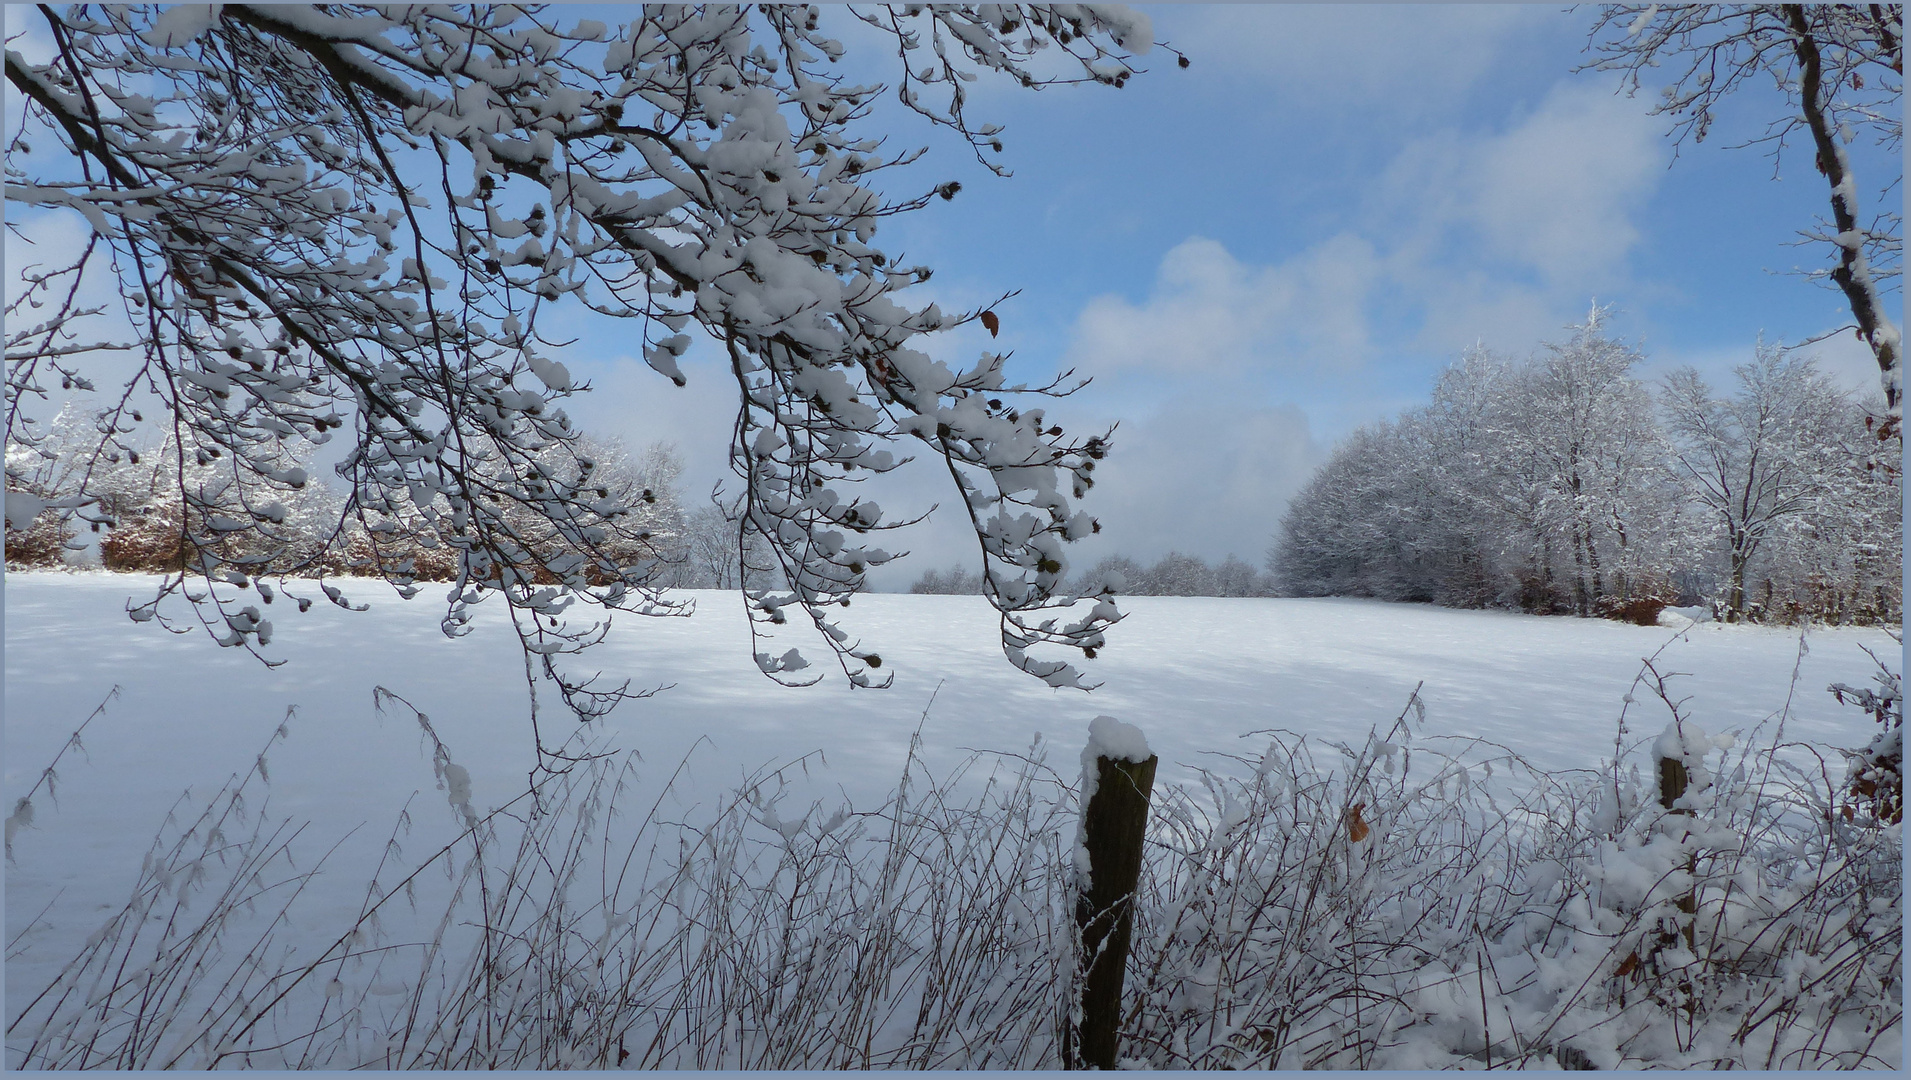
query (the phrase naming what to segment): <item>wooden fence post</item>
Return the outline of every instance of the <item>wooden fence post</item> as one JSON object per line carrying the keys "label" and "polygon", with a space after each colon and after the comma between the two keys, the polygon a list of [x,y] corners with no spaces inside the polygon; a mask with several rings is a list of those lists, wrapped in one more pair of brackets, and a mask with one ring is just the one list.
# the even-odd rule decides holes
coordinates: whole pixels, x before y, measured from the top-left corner
{"label": "wooden fence post", "polygon": [[[1659,796],[1662,807],[1672,815],[1691,817],[1695,813],[1689,808],[1675,808],[1677,801],[1686,794],[1689,783],[1689,773],[1683,758],[1662,755],[1658,758]],[[1692,891],[1674,900],[1679,911],[1688,916],[1696,914],[1696,896]],[[1695,929],[1692,919],[1684,919],[1683,934],[1689,949],[1695,948]],[[1689,875],[1696,875],[1696,853],[1688,855],[1686,869]]]}
{"label": "wooden fence post", "polygon": [[[1083,810],[1083,840],[1088,859],[1089,887],[1077,896],[1076,917],[1081,943],[1077,969],[1081,995],[1079,1026],[1071,1008],[1064,1026],[1063,1068],[1114,1069],[1118,1059],[1122,990],[1132,931],[1133,899],[1141,869],[1148,805],[1158,761],[1137,728],[1100,716],[1090,727],[1096,785]],[[1084,775],[1087,780],[1089,752],[1084,753]]]}
{"label": "wooden fence post", "polygon": [[1690,810],[1674,810],[1676,801],[1684,795],[1689,782],[1688,772],[1682,759],[1668,756],[1661,756],[1658,760],[1660,801],[1663,808],[1674,813],[1690,815]]}

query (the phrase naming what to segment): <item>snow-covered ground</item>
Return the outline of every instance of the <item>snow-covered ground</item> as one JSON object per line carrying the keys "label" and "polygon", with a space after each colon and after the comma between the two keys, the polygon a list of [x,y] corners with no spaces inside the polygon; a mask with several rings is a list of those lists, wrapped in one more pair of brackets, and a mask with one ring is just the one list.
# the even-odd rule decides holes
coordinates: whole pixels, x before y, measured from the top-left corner
{"label": "snow-covered ground", "polygon": [[[1350,600],[1134,598],[1092,670],[1107,681],[1091,694],[1049,689],[1010,668],[1000,655],[992,612],[979,597],[892,595],[858,597],[849,622],[897,675],[889,691],[853,691],[838,681],[784,690],[754,672],[741,602],[733,594],[703,593],[690,619],[627,620],[587,657],[605,672],[669,690],[622,707],[599,727],[608,746],[640,749],[650,770],[668,771],[689,755],[681,798],[712,798],[761,765],[822,751],[808,773],[816,794],[871,805],[893,786],[916,728],[931,766],[957,761],[965,747],[1020,752],[1041,732],[1065,772],[1098,713],[1142,727],[1172,782],[1211,752],[1249,749],[1240,736],[1265,727],[1354,739],[1395,716],[1422,682],[1427,731],[1498,741],[1545,769],[1593,768],[1612,753],[1616,719],[1644,657],[1665,646],[1658,665],[1707,731],[1751,730],[1791,702],[1786,737],[1852,747],[1870,738],[1865,717],[1824,692],[1828,682],[1867,683],[1872,664],[1860,645],[1893,657],[1899,646],[1881,630],[1820,629],[1801,642],[1795,631],[1698,624],[1687,631]],[[330,872],[341,905],[356,905],[367,878],[353,851],[376,853],[407,797],[446,809],[410,715],[373,709],[372,688],[387,687],[427,714],[455,760],[471,772],[474,804],[492,805],[520,791],[532,760],[521,659],[499,609],[488,611],[468,638],[445,640],[429,595],[403,603],[369,582],[360,591],[372,610],[353,614],[319,603],[308,614],[275,610],[280,667],[124,617],[126,601],[147,589],[147,580],[101,574],[10,574],[6,580],[6,799],[10,807],[110,689],[120,690],[58,769],[57,800],[37,796],[35,822],[16,836],[5,895],[9,936],[44,911],[44,925],[6,971],[9,997],[36,986],[125,895],[155,829],[183,787],[206,789],[247,768],[290,709],[289,737],[269,752],[271,811],[313,823],[306,835],[314,852],[355,828],[371,840],[341,849]],[[1627,742],[1649,741],[1666,723],[1664,709],[1640,692]]]}

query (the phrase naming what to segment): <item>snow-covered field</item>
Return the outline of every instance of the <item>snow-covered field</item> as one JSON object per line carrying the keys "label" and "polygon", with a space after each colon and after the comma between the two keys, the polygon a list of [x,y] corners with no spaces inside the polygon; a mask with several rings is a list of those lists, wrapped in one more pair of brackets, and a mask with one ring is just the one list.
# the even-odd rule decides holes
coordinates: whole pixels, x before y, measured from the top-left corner
{"label": "snow-covered field", "polygon": [[[1425,731],[1497,741],[1544,769],[1595,768],[1612,753],[1617,718],[1644,657],[1656,651],[1695,720],[1711,732],[1770,727],[1790,697],[1787,738],[1856,747],[1871,736],[1865,717],[1824,692],[1828,682],[1868,683],[1873,666],[1860,645],[1891,658],[1899,646],[1880,630],[1815,629],[1802,652],[1797,632],[1700,624],[1687,631],[1350,600],[1134,598],[1093,670],[1107,681],[1092,694],[1051,690],[1011,669],[998,652],[993,614],[979,597],[894,595],[858,597],[850,622],[897,676],[889,691],[853,691],[837,682],[785,690],[754,673],[740,600],[708,592],[691,619],[627,620],[587,657],[605,672],[669,690],[623,706],[600,726],[607,746],[640,749],[650,770],[667,772],[688,756],[681,801],[711,800],[756,768],[816,751],[805,796],[872,805],[894,786],[917,726],[930,765],[954,763],[967,748],[1021,752],[1041,732],[1065,773],[1097,713],[1140,725],[1161,757],[1164,780],[1186,779],[1208,752],[1260,751],[1240,736],[1267,727],[1355,740],[1397,715],[1418,683],[1427,708]],[[364,892],[367,868],[406,800],[445,811],[417,725],[401,711],[376,712],[371,690],[385,686],[427,714],[455,760],[470,771],[474,804],[493,805],[521,791],[531,759],[521,658],[499,610],[488,611],[474,634],[453,642],[440,635],[430,593],[408,604],[367,583],[371,611],[275,611],[281,668],[125,617],[126,600],[145,591],[147,580],[99,574],[10,574],[6,580],[6,799],[10,807],[113,686],[120,691],[58,767],[57,803],[42,791],[32,825],[16,834],[5,894],[9,939],[37,915],[42,923],[7,959],[9,1015],[125,896],[155,829],[183,788],[208,789],[250,766],[289,710],[288,737],[269,751],[270,811],[310,823],[304,842],[316,853],[357,828],[315,888],[354,909]],[[1648,740],[1666,724],[1665,710],[1639,692],[1627,743]]]}

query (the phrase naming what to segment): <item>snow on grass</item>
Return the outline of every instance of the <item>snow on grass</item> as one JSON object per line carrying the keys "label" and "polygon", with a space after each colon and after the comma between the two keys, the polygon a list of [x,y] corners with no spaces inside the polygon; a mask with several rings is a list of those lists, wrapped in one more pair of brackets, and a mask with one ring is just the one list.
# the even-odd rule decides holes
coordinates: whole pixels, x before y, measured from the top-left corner
{"label": "snow on grass", "polygon": [[[1628,745],[1644,744],[1665,724],[1634,683],[1642,658],[1662,648],[1658,670],[1691,673],[1672,682],[1691,719],[1711,733],[1765,728],[1795,688],[1786,737],[1856,747],[1871,737],[1862,712],[1837,706],[1824,686],[1866,681],[1872,662],[1858,646],[1896,651],[1880,630],[1815,630],[1802,654],[1795,632],[1710,624],[1674,629],[1346,600],[1137,598],[1092,669],[1106,684],[1092,694],[1048,689],[1009,668],[997,650],[993,612],[978,597],[885,595],[857,598],[854,624],[898,673],[893,690],[783,689],[750,671],[747,623],[734,594],[707,593],[692,619],[628,620],[585,660],[639,686],[675,684],[654,698],[627,704],[599,727],[602,746],[640,750],[649,776],[665,777],[685,761],[664,813],[685,816],[717,806],[747,776],[820,750],[778,783],[794,807],[825,801],[818,823],[846,801],[860,811],[882,805],[896,785],[919,725],[922,759],[931,770],[953,770],[971,748],[1019,752],[1041,733],[1072,757],[1094,716],[1109,712],[1138,727],[1163,761],[1158,785],[1191,784],[1216,753],[1258,754],[1268,741],[1243,734],[1274,728],[1355,744],[1399,714],[1416,684],[1426,705],[1423,733],[1498,742],[1543,770],[1593,769],[1612,754],[1616,717],[1632,692]],[[364,585],[372,610],[355,615],[326,605],[280,617],[278,646],[291,662],[273,670],[240,653],[124,618],[145,581],[107,575],[13,574],[6,579],[7,801],[25,793],[111,686],[122,691],[60,765],[56,794],[14,838],[18,858],[6,877],[9,941],[36,915],[40,921],[8,958],[9,1016],[22,989],[42,986],[125,898],[160,821],[189,784],[208,794],[225,776],[268,769],[270,812],[303,823],[315,852],[347,837],[303,886],[307,903],[289,916],[288,936],[331,934],[365,902],[370,868],[387,852],[401,810],[415,823],[404,845],[423,852],[523,791],[532,760],[517,642],[495,608],[466,639],[446,641],[427,602],[402,603]],[[428,717],[430,736],[405,707],[374,708],[373,687],[385,687]],[[767,803],[752,811],[760,822],[802,820]]]}
{"label": "snow on grass", "polygon": [[[1008,667],[996,646],[994,613],[979,597],[900,595],[861,596],[852,613],[866,645],[880,649],[898,675],[890,691],[857,691],[833,681],[805,690],[781,689],[753,671],[743,605],[733,593],[699,593],[692,619],[621,619],[612,638],[581,658],[588,669],[670,690],[622,707],[601,725],[607,744],[639,750],[652,765],[673,765],[691,751],[693,780],[717,791],[757,767],[821,750],[829,763],[827,787],[876,798],[893,782],[924,707],[923,742],[931,762],[954,761],[964,748],[1019,750],[1038,732],[1071,749],[1086,741],[1089,720],[1106,712],[1140,728],[1163,758],[1163,779],[1185,778],[1206,752],[1239,750],[1244,733],[1271,728],[1352,739],[1392,717],[1421,682],[1429,730],[1501,743],[1546,769],[1592,768],[1611,754],[1615,720],[1642,659],[1676,635],[1672,629],[1339,599],[1128,598],[1129,615],[1091,666],[1105,685],[1090,694],[1050,689]],[[146,580],[106,574],[22,574],[6,578],[7,790],[29,781],[113,684],[125,693],[89,744],[95,763],[69,778],[114,793],[93,805],[113,824],[154,821],[181,788],[243,768],[289,708],[298,709],[274,788],[282,810],[360,821],[421,784],[417,731],[376,717],[371,696],[376,685],[400,694],[431,717],[465,769],[480,803],[520,789],[531,760],[518,644],[494,605],[467,639],[445,640],[428,598],[402,603],[368,582],[358,591],[373,609],[353,614],[325,604],[279,617],[284,666],[268,670],[240,652],[125,620],[126,599],[141,595]],[[1692,673],[1675,684],[1706,731],[1750,729],[1786,703],[1799,643],[1790,630],[1699,624],[1666,650],[1660,669]],[[1801,669],[1788,737],[1860,746],[1870,733],[1823,690],[1831,682],[1865,683],[1872,665],[1857,644],[1894,652],[1897,645],[1878,629],[1814,630]],[[1656,735],[1662,716],[1632,735]]]}
{"label": "snow on grass", "polygon": [[[1242,750],[1241,735],[1270,727],[1351,740],[1393,717],[1420,682],[1430,731],[1498,742],[1545,769],[1593,768],[1612,754],[1615,720],[1642,659],[1676,632],[1608,622],[1333,599],[1127,598],[1129,614],[1091,668],[1105,684],[1091,694],[1047,688],[1010,668],[997,649],[994,613],[980,597],[888,594],[859,597],[852,612],[865,643],[888,657],[897,682],[887,691],[854,690],[835,680],[804,690],[782,689],[754,672],[742,603],[734,593],[706,592],[691,619],[621,619],[611,639],[582,657],[590,669],[668,691],[622,707],[601,725],[607,745],[638,750],[653,767],[670,767],[690,754],[689,787],[714,794],[762,766],[821,751],[829,766],[819,791],[843,790],[860,804],[879,799],[896,779],[921,713],[926,760],[944,766],[968,749],[1021,750],[1038,733],[1074,752],[1096,714],[1111,714],[1141,729],[1161,756],[1163,780],[1187,779],[1208,753]],[[483,804],[520,792],[532,760],[518,645],[495,604],[466,639],[445,640],[428,596],[404,603],[370,582],[357,591],[373,608],[356,614],[325,604],[279,617],[284,666],[269,670],[241,652],[125,620],[126,599],[141,596],[147,579],[114,575],[25,573],[6,577],[7,792],[22,791],[112,685],[124,692],[87,742],[92,765],[61,770],[72,796],[58,817],[93,849],[137,851],[180,790],[246,768],[288,709],[297,709],[286,746],[271,753],[276,807],[332,830],[368,822],[381,829],[406,794],[433,782],[415,725],[378,717],[371,690],[383,685],[430,716]],[[1700,624],[1667,650],[1660,669],[1692,673],[1675,684],[1706,731],[1749,730],[1786,703],[1799,643],[1789,630]],[[1872,663],[1856,646],[1895,652],[1896,644],[1877,629],[1821,629],[1810,635],[1788,737],[1857,747],[1870,737],[1855,711],[1837,706],[1824,686],[1867,681]],[[1631,735],[1655,736],[1665,719],[1657,716]]]}

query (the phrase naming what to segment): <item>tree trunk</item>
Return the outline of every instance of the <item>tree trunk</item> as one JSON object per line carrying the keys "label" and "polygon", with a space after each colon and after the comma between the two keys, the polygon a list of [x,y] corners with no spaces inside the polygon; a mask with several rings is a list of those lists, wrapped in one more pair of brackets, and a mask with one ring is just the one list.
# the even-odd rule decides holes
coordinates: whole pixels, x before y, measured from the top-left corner
{"label": "tree trunk", "polygon": [[1589,526],[1584,535],[1587,557],[1591,578],[1591,600],[1595,606],[1605,592],[1603,583],[1602,570],[1591,528]]}
{"label": "tree trunk", "polygon": [[1728,601],[1729,621],[1737,622],[1743,619],[1746,596],[1745,577],[1749,560],[1745,552],[1735,544],[1732,551],[1730,572],[1731,584]]}
{"label": "tree trunk", "polygon": [[1746,579],[1750,562],[1755,553],[1758,543],[1743,526],[1733,526],[1728,533],[1730,544],[1730,590],[1728,603],[1731,622],[1743,621],[1747,599]]}
{"label": "tree trunk", "polygon": [[1575,566],[1574,589],[1574,602],[1575,614],[1582,616],[1590,614],[1590,601],[1587,580],[1586,557],[1586,538],[1581,530],[1575,527],[1571,539]]}
{"label": "tree trunk", "polygon": [[1802,110],[1817,151],[1817,165],[1831,187],[1831,203],[1840,251],[1839,262],[1829,276],[1844,294],[1857,323],[1858,334],[1872,350],[1883,376],[1890,417],[1901,418],[1902,335],[1889,320],[1863,249],[1865,234],[1858,224],[1855,183],[1846,151],[1832,130],[1822,97],[1822,61],[1805,5],[1791,4],[1782,6],[1792,32],[1792,45],[1800,66]]}

